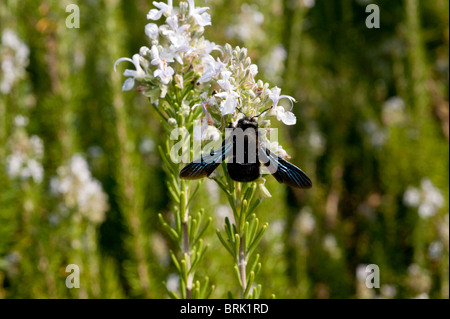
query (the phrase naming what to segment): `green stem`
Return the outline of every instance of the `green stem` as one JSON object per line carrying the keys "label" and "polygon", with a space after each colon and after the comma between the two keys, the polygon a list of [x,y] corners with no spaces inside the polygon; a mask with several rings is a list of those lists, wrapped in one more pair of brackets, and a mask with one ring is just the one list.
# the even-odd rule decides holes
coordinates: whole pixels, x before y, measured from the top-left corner
{"label": "green stem", "polygon": [[241,291],[241,299],[247,299],[245,294],[247,281],[246,278],[246,274],[247,256],[246,256],[244,243],[245,237],[245,233],[243,230],[243,224],[245,223],[245,219],[246,213],[243,209],[242,200],[242,184],[236,181],[235,190],[234,207],[237,214],[235,221],[236,228],[239,235],[239,250],[237,258],[240,278],[242,284]]}
{"label": "green stem", "polygon": [[246,270],[247,262],[245,253],[244,248],[244,240],[243,236],[240,236],[239,251],[238,264],[240,275],[242,286],[241,295],[241,299],[246,299],[245,291],[246,292],[247,291],[247,287]]}
{"label": "green stem", "polygon": [[189,273],[188,277],[186,279],[186,289],[185,293],[187,299],[192,299],[192,292],[193,274],[189,272],[191,268],[191,256],[189,238],[189,218],[188,199],[189,189],[188,184],[185,180],[181,180],[181,184],[180,203],[180,213],[182,220],[182,230],[183,234],[182,238],[183,250],[183,254],[186,258],[186,265]]}

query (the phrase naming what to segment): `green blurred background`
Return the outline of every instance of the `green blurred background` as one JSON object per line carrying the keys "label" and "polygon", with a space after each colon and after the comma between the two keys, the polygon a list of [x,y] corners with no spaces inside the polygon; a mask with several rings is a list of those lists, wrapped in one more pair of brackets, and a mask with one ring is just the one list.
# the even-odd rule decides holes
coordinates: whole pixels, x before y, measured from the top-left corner
{"label": "green blurred background", "polygon": [[[255,281],[262,284],[262,297],[296,298],[449,298],[449,95],[449,1],[372,1],[380,7],[380,28],[366,28],[366,5],[373,2],[362,0],[278,0],[272,1],[208,0],[213,25],[206,28],[205,38],[222,45],[226,43],[247,47],[252,60],[259,66],[259,78],[278,86],[299,101],[294,108],[298,123],[293,127],[282,127],[280,141],[292,158],[314,181],[312,190],[293,190],[269,177],[266,185],[272,194],[256,211],[261,221],[270,225],[259,247],[263,267]],[[0,298],[167,298],[164,284],[176,290],[176,273],[167,251],[176,248],[158,222],[158,212],[170,219],[172,211],[158,149],[164,131],[148,101],[136,91],[120,92],[125,77],[113,70],[114,61],[123,56],[130,57],[149,42],[145,35],[146,15],[153,6],[149,0],[31,1],[2,0],[0,7],[0,86]],[[204,237],[210,247],[197,275],[208,276],[215,287],[213,298],[223,298],[239,290],[233,274],[233,263],[214,233],[230,210],[214,181],[204,182],[192,211],[203,207],[214,222]],[[92,190],[99,202],[93,203],[96,215],[84,214],[69,195],[63,196],[54,191],[58,180],[69,174],[66,166],[77,153],[90,164],[80,188]],[[378,264],[380,271],[380,289],[367,289],[365,283],[366,264]],[[80,28],[66,29],[66,6],[72,2],[80,6]],[[66,288],[66,265],[77,264],[80,269],[80,289]],[[71,164],[84,167],[78,156]],[[197,0],[195,4],[205,6],[205,0]]]}

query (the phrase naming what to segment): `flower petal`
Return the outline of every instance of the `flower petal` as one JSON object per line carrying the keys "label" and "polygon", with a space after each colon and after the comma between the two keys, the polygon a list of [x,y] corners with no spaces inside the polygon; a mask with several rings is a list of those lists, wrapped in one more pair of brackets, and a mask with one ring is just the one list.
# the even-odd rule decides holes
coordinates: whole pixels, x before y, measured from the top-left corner
{"label": "flower petal", "polygon": [[221,114],[224,115],[229,114],[233,114],[235,111],[236,106],[236,102],[237,102],[235,97],[229,95],[224,102],[223,100],[220,107]]}
{"label": "flower petal", "polygon": [[159,20],[161,17],[163,13],[162,11],[155,9],[151,9],[147,15],[147,19],[150,20]]}
{"label": "flower petal", "polygon": [[122,57],[115,61],[114,67],[114,71],[116,72],[116,68],[118,64],[124,61],[128,61],[134,64],[134,61],[129,58],[125,57]]}
{"label": "flower petal", "polygon": [[285,112],[285,115],[283,119],[282,120],[284,124],[288,125],[292,125],[296,124],[296,116],[291,112]]}
{"label": "flower petal", "polygon": [[151,39],[155,40],[158,38],[159,34],[159,30],[158,26],[154,23],[150,23],[145,26],[145,34]]}
{"label": "flower petal", "polygon": [[131,77],[127,79],[124,83],[122,89],[122,91],[128,91],[132,89],[134,87],[135,81],[133,77]]}

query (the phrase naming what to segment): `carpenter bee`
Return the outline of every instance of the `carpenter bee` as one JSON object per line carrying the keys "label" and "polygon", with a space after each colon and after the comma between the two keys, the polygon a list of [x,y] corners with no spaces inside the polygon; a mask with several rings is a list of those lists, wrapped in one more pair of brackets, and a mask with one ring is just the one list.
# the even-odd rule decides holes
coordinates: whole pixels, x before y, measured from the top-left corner
{"label": "carpenter bee", "polygon": [[259,138],[258,125],[255,117],[246,116],[238,121],[237,125],[231,127],[229,136],[226,136],[221,148],[204,155],[188,164],[182,169],[179,175],[181,179],[197,179],[209,176],[219,166],[222,161],[227,160],[227,171],[231,179],[240,182],[250,182],[256,180],[261,174],[260,168],[263,164],[279,183],[284,183],[291,186],[299,188],[311,188],[312,182],[302,170],[273,153],[261,143]]}

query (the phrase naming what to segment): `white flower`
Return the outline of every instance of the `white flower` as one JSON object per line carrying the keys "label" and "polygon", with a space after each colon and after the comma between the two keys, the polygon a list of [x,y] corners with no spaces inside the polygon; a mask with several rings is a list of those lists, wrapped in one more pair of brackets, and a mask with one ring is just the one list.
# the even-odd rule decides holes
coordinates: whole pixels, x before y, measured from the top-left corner
{"label": "white flower", "polygon": [[356,269],[356,277],[359,282],[365,282],[367,277],[366,268],[367,270],[367,265],[365,264],[359,264]]}
{"label": "white flower", "polygon": [[296,119],[295,115],[291,112],[285,110],[284,107],[280,106],[278,106],[274,108],[274,111],[276,115],[278,120],[283,122],[284,124],[289,125],[293,125],[296,123]]}
{"label": "white flower", "polygon": [[203,27],[209,25],[211,25],[211,16],[207,13],[205,12],[210,8],[206,7],[201,7],[195,8],[194,0],[188,0],[189,4],[189,16],[191,16],[196,22],[199,26]]}
{"label": "white flower", "polygon": [[276,78],[278,83],[282,81],[281,76],[285,68],[285,61],[287,57],[287,51],[282,45],[278,45],[273,48],[273,50],[267,55],[261,58],[261,65],[265,75],[269,78]]}
{"label": "white flower", "polygon": [[220,131],[214,126],[210,125],[208,125],[208,121],[204,117],[202,120],[202,125],[200,126],[195,126],[193,132],[193,136],[196,141],[201,141],[208,140],[217,141],[220,139],[221,135]]}
{"label": "white flower", "polygon": [[[143,139],[139,145],[139,149],[142,154],[148,154],[150,153],[154,150],[155,146],[155,142],[149,137],[147,137]],[[170,123],[170,118],[169,121]]]}
{"label": "white flower", "polygon": [[334,235],[330,234],[328,234],[324,237],[323,241],[323,245],[324,249],[328,252],[333,259],[339,259],[341,255],[341,252],[336,239]]}
{"label": "white flower", "polygon": [[5,53],[2,57],[0,68],[0,92],[7,95],[12,89],[15,83],[26,75],[26,68],[29,62],[28,58],[29,54],[29,49],[27,45],[21,41],[15,32],[9,29],[5,29],[2,34],[0,49],[5,49]]}
{"label": "white flower", "polygon": [[218,51],[222,52],[222,48],[218,45],[213,42],[206,40],[203,38],[202,37],[201,41],[198,41],[196,47],[197,47],[197,51],[202,52],[198,55],[203,56],[209,56],[212,51]]}
{"label": "white flower", "polygon": [[406,119],[405,112],[405,103],[403,99],[397,96],[395,96],[390,98],[383,103],[382,110],[382,118],[384,123],[388,125],[393,125],[402,123]]}
{"label": "white flower", "polygon": [[255,77],[257,75],[258,71],[258,66],[255,64],[251,64],[248,70],[249,70],[249,74],[253,77]]}
{"label": "white flower", "polygon": [[58,176],[50,178],[50,186],[52,193],[56,195],[61,194],[65,205],[70,209],[75,209],[90,221],[95,224],[102,222],[105,217],[105,213],[108,209],[107,196],[102,189],[101,183],[92,177],[88,164],[80,154],[75,154],[67,165],[59,167],[57,171]]}
{"label": "white flower", "polygon": [[271,193],[269,191],[266,187],[265,185],[266,179],[261,177],[258,180],[258,185],[260,192],[262,196],[262,197],[266,197],[268,198],[272,197]]}
{"label": "white flower", "polygon": [[174,59],[172,54],[166,49],[162,48],[161,53],[160,51],[158,47],[159,46],[153,45],[151,49],[151,59],[152,57],[151,64],[154,65],[158,65],[165,64],[168,62],[174,62]]}
{"label": "white flower", "polygon": [[42,159],[44,151],[44,146],[42,141],[38,136],[34,135],[31,138],[27,135],[20,128],[19,131],[14,132],[9,142],[12,146],[12,153],[6,157],[6,170],[9,177],[14,178],[20,178],[23,180],[33,179],[37,183],[41,183],[44,175],[44,171],[40,160]]}
{"label": "white flower", "polygon": [[444,250],[444,246],[442,242],[438,241],[435,241],[431,243],[428,248],[428,254],[430,258],[435,260],[439,259],[442,255],[442,253]]}
{"label": "white flower", "polygon": [[168,37],[171,43],[169,50],[171,55],[181,64],[183,64],[181,53],[185,53],[187,54],[193,50],[189,42],[189,39],[187,33],[189,26],[185,24],[178,28],[178,20],[177,16],[173,16],[169,18],[168,17],[167,21],[171,29],[164,29],[163,34]]}
{"label": "white flower", "polygon": [[28,125],[29,121],[29,119],[28,118],[21,115],[17,115],[14,119],[14,124],[19,127],[24,127]]}
{"label": "white flower", "polygon": [[157,40],[159,35],[159,28],[156,24],[152,23],[150,23],[145,26],[145,33],[150,39]]}
{"label": "white flower", "polygon": [[421,186],[424,192],[425,196],[425,202],[429,203],[434,206],[438,208],[442,207],[444,204],[444,198],[440,192],[427,177],[421,181]]}
{"label": "white flower", "polygon": [[8,176],[12,177],[16,177],[20,175],[21,169],[23,164],[25,160],[24,155],[21,153],[13,153],[7,157],[6,165],[7,171]]}
{"label": "white flower", "polygon": [[127,91],[131,90],[134,86],[135,82],[135,80],[141,80],[146,76],[146,72],[143,69],[140,64],[140,55],[138,54],[134,54],[132,59],[128,59],[130,58],[123,57],[117,60],[114,65],[114,69],[116,72],[116,68],[119,63],[123,61],[128,61],[134,64],[136,70],[134,70],[126,69],[123,74],[124,76],[128,76],[129,77],[124,83],[122,89],[122,91]]}
{"label": "white flower", "polygon": [[310,207],[306,206],[301,211],[297,218],[298,222],[298,226],[301,233],[307,236],[311,235],[315,228],[316,222],[314,216]]}
{"label": "white flower", "polygon": [[424,218],[424,219],[435,215],[437,211],[436,207],[430,203],[426,202],[423,202],[419,207],[418,212],[420,217]]}
{"label": "white flower", "polygon": [[178,290],[179,286],[179,275],[175,274],[169,274],[168,279],[167,277],[166,287],[168,290],[169,291],[174,292]]}
{"label": "white flower", "polygon": [[217,93],[215,96],[223,99],[220,106],[220,111],[223,116],[227,114],[234,114],[237,103],[237,98],[240,96],[235,91],[235,87],[231,84],[229,80],[231,76],[231,72],[225,70],[222,74],[222,79],[217,81],[217,82],[223,90],[223,92]]}
{"label": "white flower", "polygon": [[250,5],[245,3],[241,5],[241,11],[236,18],[237,23],[229,27],[226,33],[228,37],[236,37],[245,43],[249,41],[254,41],[258,42],[264,39],[264,33],[261,26],[264,21],[264,15],[259,11],[257,5]]}
{"label": "white flower", "polygon": [[283,106],[278,106],[278,104],[280,100],[285,98],[289,99],[292,103],[296,101],[293,97],[286,95],[280,95],[281,91],[281,89],[277,87],[274,87],[269,95],[269,97],[273,102],[272,106],[274,111],[273,111],[276,115],[278,120],[283,122],[284,124],[289,125],[293,125],[296,123],[296,119],[295,115],[291,112],[290,111],[286,111]]}
{"label": "white flower", "polygon": [[420,190],[416,188],[412,187],[408,187],[405,193],[404,192],[403,200],[406,205],[412,207],[416,207],[420,204],[421,196]]}
{"label": "white flower", "polygon": [[72,157],[70,164],[70,167],[71,173],[79,179],[79,181],[83,183],[88,181],[91,177],[91,173],[90,173],[88,164],[84,158],[81,155],[77,154]]}
{"label": "white flower", "polygon": [[171,15],[172,14],[173,6],[173,2],[172,0],[168,0],[168,4],[162,2],[158,2],[154,1],[152,4],[160,10],[155,9],[151,9],[147,15],[147,19],[152,20],[159,20],[163,14],[167,15]]}
{"label": "white flower", "polygon": [[421,182],[421,189],[413,187],[408,187],[404,194],[403,198],[405,205],[412,207],[418,207],[418,213],[421,218],[427,218],[435,215],[440,208],[445,204],[445,200],[440,191],[433,184],[428,178],[424,178]]}
{"label": "white flower", "polygon": [[32,149],[36,157],[41,158],[43,157],[44,151],[44,145],[42,139],[35,135],[32,135],[29,140],[32,147]]}
{"label": "white flower", "polygon": [[276,154],[280,157],[285,159],[290,157],[284,149],[277,141],[272,141],[274,142],[269,142],[269,148],[272,152]]}
{"label": "white flower", "polygon": [[22,171],[22,178],[27,178],[31,177],[36,183],[41,183],[43,179],[44,171],[42,165],[34,159],[29,159],[27,163],[27,165]]}
{"label": "white flower", "polygon": [[225,63],[221,62],[219,58],[217,58],[217,62],[211,55],[208,55],[204,60],[204,64],[206,64],[206,67],[204,71],[202,76],[198,79],[198,82],[202,83],[203,82],[209,82],[213,77],[217,77],[219,74],[225,70]]}
{"label": "white flower", "polygon": [[310,8],[314,7],[315,3],[315,0],[302,0],[303,4],[308,8]]}
{"label": "white flower", "polygon": [[393,285],[382,285],[380,290],[383,297],[390,298],[394,298],[397,293],[397,290],[395,286]]}
{"label": "white flower", "polygon": [[325,139],[321,133],[318,130],[314,130],[310,132],[309,139],[308,138],[309,143],[313,150],[318,151],[316,152],[321,152],[324,150],[326,142]]}
{"label": "white flower", "polygon": [[168,51],[164,50],[160,53],[157,46],[153,45],[151,49],[151,54],[152,58],[151,65],[157,65],[158,69],[154,71],[153,75],[156,77],[160,77],[162,83],[167,84],[171,81],[174,71],[172,67],[168,66],[167,62],[174,62],[173,58]]}

